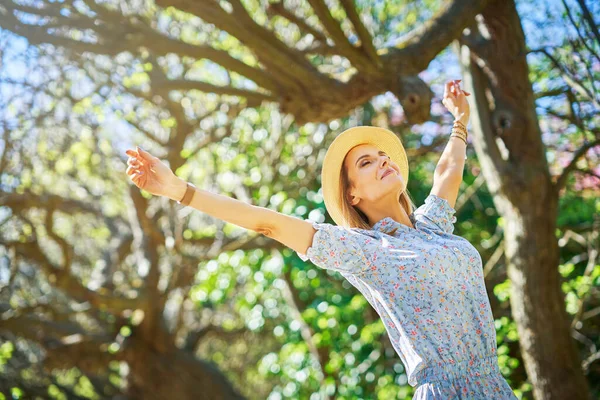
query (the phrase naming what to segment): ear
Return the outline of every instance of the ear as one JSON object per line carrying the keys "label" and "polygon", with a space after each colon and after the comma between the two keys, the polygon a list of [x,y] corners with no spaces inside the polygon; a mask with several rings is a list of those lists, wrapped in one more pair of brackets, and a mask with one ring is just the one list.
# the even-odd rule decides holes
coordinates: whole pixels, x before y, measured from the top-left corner
{"label": "ear", "polygon": [[354,206],[358,203],[360,199],[356,196],[351,193],[353,192],[351,192],[347,194],[347,201],[353,206]]}

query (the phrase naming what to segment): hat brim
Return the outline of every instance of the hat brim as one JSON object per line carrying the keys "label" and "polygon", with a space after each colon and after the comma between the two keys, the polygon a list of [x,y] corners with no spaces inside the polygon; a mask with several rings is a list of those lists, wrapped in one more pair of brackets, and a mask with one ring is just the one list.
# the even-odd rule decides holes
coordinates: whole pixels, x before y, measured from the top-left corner
{"label": "hat brim", "polygon": [[399,138],[392,132],[384,128],[368,126],[358,126],[346,130],[337,136],[328,148],[323,164],[321,176],[324,201],[328,212],[337,225],[345,226],[346,222],[343,217],[341,205],[340,178],[344,160],[348,152],[356,146],[363,144],[371,144],[384,151],[399,168],[406,186],[408,184],[409,172],[409,166],[405,150]]}

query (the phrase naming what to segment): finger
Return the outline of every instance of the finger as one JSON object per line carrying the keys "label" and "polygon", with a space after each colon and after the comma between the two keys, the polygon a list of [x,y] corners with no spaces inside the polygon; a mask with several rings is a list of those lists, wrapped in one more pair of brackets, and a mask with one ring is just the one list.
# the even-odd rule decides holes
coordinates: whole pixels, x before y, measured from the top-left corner
{"label": "finger", "polygon": [[450,81],[445,84],[444,92],[444,96],[445,96],[451,92],[451,90],[452,82]]}
{"label": "finger", "polygon": [[138,186],[140,186],[141,177],[142,176],[138,174],[134,174],[136,175],[132,177],[132,181]]}
{"label": "finger", "polygon": [[129,166],[126,171],[126,174],[129,175],[135,174],[138,170],[138,168],[131,166]]}
{"label": "finger", "polygon": [[132,159],[128,160],[128,164],[132,166],[139,167],[143,166],[144,164],[143,162],[139,161],[140,160],[133,158],[135,159]]}
{"label": "finger", "polygon": [[149,153],[142,149],[138,146],[136,146],[136,148],[142,159],[142,160],[149,161],[153,161],[151,160],[155,157]]}
{"label": "finger", "polygon": [[145,187],[145,183],[147,178],[147,175],[142,172],[144,171],[140,171],[139,175],[137,180],[141,188]]}

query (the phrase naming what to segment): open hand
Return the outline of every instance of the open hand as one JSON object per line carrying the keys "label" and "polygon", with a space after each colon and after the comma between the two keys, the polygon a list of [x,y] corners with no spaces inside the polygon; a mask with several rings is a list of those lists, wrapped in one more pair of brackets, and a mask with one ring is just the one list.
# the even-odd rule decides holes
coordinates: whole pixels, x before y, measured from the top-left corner
{"label": "open hand", "polygon": [[137,187],[146,191],[154,195],[163,196],[167,194],[173,183],[178,178],[167,165],[154,156],[142,149],[136,146],[136,150],[126,150],[126,154],[130,157],[127,162],[128,166],[126,173]]}
{"label": "open hand", "polygon": [[451,113],[454,116],[455,120],[459,120],[466,125],[470,116],[470,107],[466,97],[471,95],[470,93],[465,91],[460,88],[460,84],[461,80],[454,80],[446,83],[442,103]]}

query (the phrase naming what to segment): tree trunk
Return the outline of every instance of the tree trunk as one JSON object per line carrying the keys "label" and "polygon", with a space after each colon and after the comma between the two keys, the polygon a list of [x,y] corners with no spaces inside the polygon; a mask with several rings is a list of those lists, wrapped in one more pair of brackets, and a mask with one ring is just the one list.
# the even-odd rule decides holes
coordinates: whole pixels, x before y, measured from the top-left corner
{"label": "tree trunk", "polygon": [[576,347],[570,335],[570,326],[558,274],[559,254],[555,233],[558,204],[558,192],[551,179],[536,114],[532,87],[529,81],[525,39],[514,0],[498,0],[493,2],[476,18],[477,22],[460,38],[459,57],[463,71],[463,82],[467,90],[474,94],[475,108],[472,113],[473,143],[496,207],[505,220],[505,250],[507,262],[507,272],[512,284],[511,307],[518,329],[520,345],[526,370],[536,399],[590,399],[588,385],[582,370]]}
{"label": "tree trunk", "polygon": [[197,359],[191,354],[172,347],[169,351],[163,353],[152,350],[151,346],[146,345],[139,339],[129,344],[134,347],[129,349],[130,355],[127,360],[130,367],[128,382],[128,397],[135,399],[186,399],[213,400],[222,399],[229,400],[246,399],[238,393],[224,375],[211,363]]}

